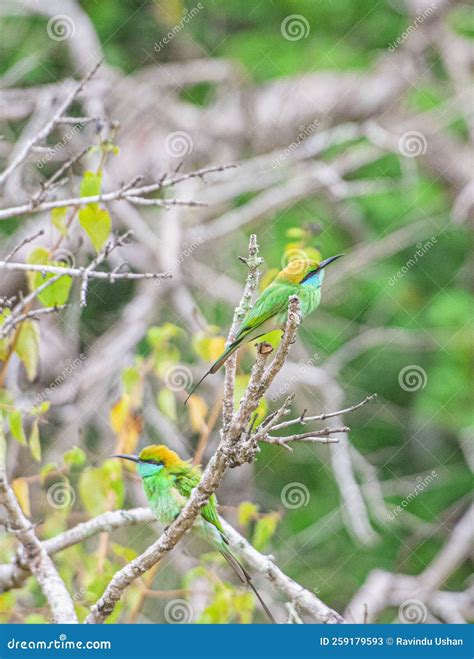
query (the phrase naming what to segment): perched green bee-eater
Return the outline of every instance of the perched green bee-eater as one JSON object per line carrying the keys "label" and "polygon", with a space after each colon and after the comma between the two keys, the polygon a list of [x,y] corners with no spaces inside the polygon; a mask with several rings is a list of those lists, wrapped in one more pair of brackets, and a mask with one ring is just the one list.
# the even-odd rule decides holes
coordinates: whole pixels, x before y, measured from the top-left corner
{"label": "perched green bee-eater", "polygon": [[216,373],[233,353],[243,344],[282,327],[287,318],[288,301],[290,296],[296,295],[299,299],[301,315],[303,319],[318,308],[321,298],[321,288],[324,277],[324,268],[344,254],[340,254],[328,258],[320,262],[313,260],[294,259],[281,271],[263,292],[245,318],[234,340],[194,387],[188,396],[187,401],[201,383],[208,375]]}
{"label": "perched green bee-eater", "polygon": [[[138,456],[121,454],[113,456],[135,462],[143,484],[144,491],[151,509],[159,521],[166,525],[170,525],[179,514],[189,498],[193,489],[197,486],[201,478],[201,469],[197,466],[192,466],[189,461],[182,460],[177,453],[163,445],[149,445],[142,450]],[[229,541],[224,532],[217,510],[217,499],[213,493],[208,502],[202,509],[196,525],[213,544],[215,544],[241,581],[252,589],[272,623],[276,622],[268,608],[252,582],[250,574],[232,552],[229,547]]]}

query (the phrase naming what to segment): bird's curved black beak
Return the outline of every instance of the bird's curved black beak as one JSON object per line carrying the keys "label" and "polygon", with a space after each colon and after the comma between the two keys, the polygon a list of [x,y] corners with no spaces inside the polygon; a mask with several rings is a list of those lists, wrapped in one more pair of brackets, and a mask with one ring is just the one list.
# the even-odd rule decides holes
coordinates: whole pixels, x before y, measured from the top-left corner
{"label": "bird's curved black beak", "polygon": [[333,256],[321,261],[318,267],[318,270],[321,270],[334,261],[338,259],[343,256],[345,255],[343,254],[339,254],[334,256]]}
{"label": "bird's curved black beak", "polygon": [[112,456],[111,457],[124,459],[132,461],[137,463],[141,461],[140,460],[139,457],[134,455],[121,454],[117,454]]}

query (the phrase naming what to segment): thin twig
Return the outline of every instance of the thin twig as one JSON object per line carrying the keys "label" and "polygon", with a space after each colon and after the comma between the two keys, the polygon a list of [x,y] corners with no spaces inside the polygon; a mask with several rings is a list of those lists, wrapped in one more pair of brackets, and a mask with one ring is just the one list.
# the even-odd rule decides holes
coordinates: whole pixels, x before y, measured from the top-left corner
{"label": "thin twig", "polygon": [[[65,199],[36,203],[32,200],[25,204],[18,206],[0,210],[0,220],[4,220],[28,214],[43,212],[51,209],[69,206],[76,206],[80,207],[93,203],[97,203],[121,200],[143,196],[174,185],[194,177],[202,177],[206,174],[214,172],[220,172],[238,166],[234,164],[222,166],[214,166],[201,169],[191,173],[163,179],[156,183],[144,186],[129,189],[122,187],[117,190],[113,191],[85,197],[76,197]],[[180,203],[179,200],[169,199],[165,203],[170,206]],[[189,202],[183,202],[184,205],[190,205]],[[161,200],[164,204],[166,200]]]}
{"label": "thin twig", "polygon": [[[85,268],[76,268],[36,264],[14,263],[8,263],[4,261],[0,261],[0,270],[5,270],[30,272],[36,272],[67,275],[77,278],[82,278],[84,274]],[[90,270],[87,274],[88,279],[97,279],[114,281],[119,280],[159,279],[168,279],[173,276],[169,273],[124,273],[112,272],[110,273],[102,271]]]}
{"label": "thin twig", "polygon": [[266,435],[259,439],[260,442],[282,446],[292,452],[292,448],[287,444],[290,442],[300,441],[312,443],[320,443],[325,444],[334,443],[338,443],[339,439],[331,437],[330,435],[346,432],[350,430],[347,426],[339,428],[326,428],[322,430],[299,434],[281,437]]}
{"label": "thin twig", "polygon": [[28,319],[35,319],[38,317],[55,313],[67,307],[65,303],[64,305],[43,308],[29,311],[25,313],[18,316],[15,316],[13,321],[9,323],[7,328],[4,326],[0,328],[0,338],[4,338],[9,335],[11,331],[15,329],[19,324]]}
{"label": "thin twig", "polygon": [[44,230],[42,229],[30,236],[25,237],[22,241],[11,250],[4,260],[5,262],[9,262],[14,255],[24,246],[29,243],[34,241],[37,238],[44,235]]}
{"label": "thin twig", "polygon": [[329,413],[324,413],[319,415],[307,416],[303,413],[300,417],[280,423],[276,425],[272,425],[272,430],[279,430],[291,426],[291,425],[302,424],[313,421],[318,421],[340,416],[354,411],[376,399],[377,394],[372,394],[359,403],[338,411]]}
{"label": "thin twig", "polygon": [[40,131],[37,132],[25,145],[18,155],[14,158],[10,164],[0,175],[0,186],[16,168],[26,160],[31,150],[42,141],[47,138],[49,134],[53,131],[65,111],[95,73],[102,63],[100,60],[93,68],[90,72],[86,74],[75,88],[71,91],[53,116]]}

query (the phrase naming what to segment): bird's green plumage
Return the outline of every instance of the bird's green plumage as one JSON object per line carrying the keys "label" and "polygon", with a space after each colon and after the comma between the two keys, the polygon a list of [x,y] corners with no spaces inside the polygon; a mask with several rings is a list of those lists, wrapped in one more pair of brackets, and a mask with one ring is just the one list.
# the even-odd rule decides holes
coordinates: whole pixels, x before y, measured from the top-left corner
{"label": "bird's green plumage", "polygon": [[299,299],[301,318],[305,318],[318,308],[321,298],[321,288],[324,277],[324,265],[339,257],[333,257],[321,263],[313,260],[293,260],[281,271],[263,292],[243,320],[234,340],[225,350],[212,365],[208,372],[199,380],[190,393],[188,397],[194,392],[207,375],[216,373],[233,353],[244,343],[258,338],[272,331],[281,329],[286,320],[289,298],[296,295]]}
{"label": "bird's green plumage", "polygon": [[[135,461],[142,479],[144,491],[151,509],[157,519],[167,526],[173,522],[187,502],[193,490],[199,483],[202,475],[199,467],[193,466],[187,461],[182,460],[175,452],[163,445],[151,445],[144,448],[138,456],[119,455],[119,457]],[[216,497],[212,493],[207,504],[201,508],[197,528],[204,532],[206,539],[214,543],[242,582],[250,587],[254,592],[271,621],[275,622],[274,618],[260,595],[253,584],[250,575],[229,547],[229,541],[226,536],[218,514]]]}
{"label": "bird's green plumage", "polygon": [[[200,468],[191,466],[189,462],[180,460],[180,462],[158,468],[143,477],[143,487],[150,506],[156,517],[164,524],[169,525],[177,516],[190,496],[192,491],[198,484],[201,478]],[[220,522],[217,510],[217,501],[215,495],[211,495],[208,502],[201,510],[201,516],[205,521],[214,526],[224,540],[225,538],[224,531]]]}

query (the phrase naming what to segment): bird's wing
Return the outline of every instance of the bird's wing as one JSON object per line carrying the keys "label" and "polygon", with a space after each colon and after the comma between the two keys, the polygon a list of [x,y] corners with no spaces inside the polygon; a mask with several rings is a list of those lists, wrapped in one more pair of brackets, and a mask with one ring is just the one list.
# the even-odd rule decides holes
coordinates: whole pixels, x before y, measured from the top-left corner
{"label": "bird's wing", "polygon": [[[192,491],[199,483],[201,476],[200,472],[197,468],[187,467],[179,467],[172,470],[175,477],[175,486],[179,493],[187,499],[190,497]],[[217,508],[217,500],[214,494],[212,494],[207,504],[201,510],[201,515],[205,520],[216,528],[224,541],[226,542],[227,540],[218,515]]]}
{"label": "bird's wing", "polygon": [[[220,552],[235,572],[243,584],[247,584],[253,591],[257,597],[267,615],[272,623],[276,622],[272,614],[254,585],[252,581],[251,576],[239,560],[229,548],[229,541],[225,533],[219,518],[217,510],[217,499],[213,493],[209,499],[208,503],[201,509],[201,514],[202,518],[216,529],[219,535],[214,539],[218,541],[218,548]],[[172,472],[175,478],[175,486],[180,495],[188,499],[192,491],[199,483],[201,476],[199,468],[189,465],[173,467]]]}
{"label": "bird's wing", "polygon": [[288,304],[288,299],[295,291],[295,287],[288,284],[275,284],[268,287],[264,291],[245,318],[236,336],[235,342],[242,338],[271,318],[281,312],[285,310]]}

